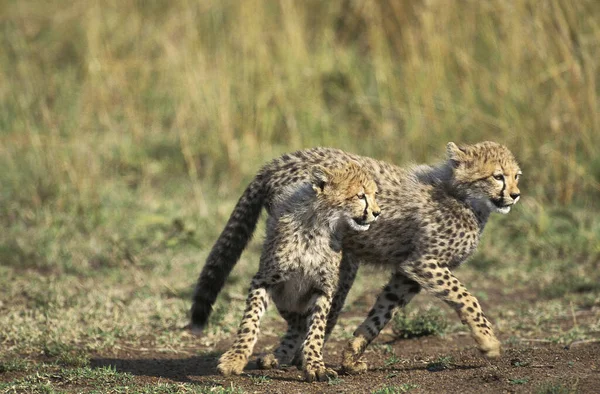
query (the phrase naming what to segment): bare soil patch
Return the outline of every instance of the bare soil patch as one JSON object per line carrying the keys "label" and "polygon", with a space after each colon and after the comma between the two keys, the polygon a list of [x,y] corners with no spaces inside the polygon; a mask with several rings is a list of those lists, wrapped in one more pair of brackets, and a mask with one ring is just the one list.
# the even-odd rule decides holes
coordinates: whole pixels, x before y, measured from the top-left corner
{"label": "bare soil patch", "polygon": [[[189,383],[205,386],[226,387],[239,387],[248,392],[291,393],[350,393],[371,392],[384,388],[410,391],[416,393],[446,392],[451,393],[536,393],[551,389],[561,389],[565,392],[596,393],[600,390],[600,344],[594,342],[575,344],[569,348],[559,344],[525,342],[506,346],[501,359],[489,361],[481,357],[468,335],[453,335],[442,338],[433,337],[405,340],[391,340],[390,336],[383,335],[372,344],[365,356],[369,363],[369,372],[358,376],[340,375],[338,379],[329,382],[308,384],[302,381],[302,373],[294,367],[288,367],[278,370],[266,371],[258,369],[254,358],[248,365],[244,375],[226,378],[217,374],[216,366],[220,353],[226,349],[226,343],[220,344],[218,351],[207,355],[189,355],[128,351],[122,351],[110,356],[99,355],[92,359],[92,366],[97,367],[112,365],[118,371],[131,373],[142,383],[162,382]],[[327,343],[325,357],[327,365],[338,369],[345,340]],[[259,341],[257,349],[275,345],[278,338],[270,337]],[[199,346],[196,351],[200,353],[204,350]]]}

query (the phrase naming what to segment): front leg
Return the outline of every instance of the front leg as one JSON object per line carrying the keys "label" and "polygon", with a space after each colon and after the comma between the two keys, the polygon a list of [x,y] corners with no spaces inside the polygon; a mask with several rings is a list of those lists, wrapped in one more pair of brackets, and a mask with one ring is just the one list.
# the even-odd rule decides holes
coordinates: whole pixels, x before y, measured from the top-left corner
{"label": "front leg", "polygon": [[325,337],[325,328],[331,305],[331,297],[324,294],[318,295],[314,305],[310,319],[307,335],[302,349],[304,374],[307,382],[320,381],[325,381],[329,378],[333,378],[337,377],[337,373],[330,369],[326,368],[323,359],[322,351]]}
{"label": "front leg", "polygon": [[306,336],[307,328],[307,315],[294,312],[289,312],[278,308],[281,316],[286,320],[288,327],[287,331],[276,350],[272,353],[268,353],[258,358],[258,366],[262,369],[268,369],[277,368],[283,364],[295,363],[292,359],[301,359],[301,355],[299,352],[301,345]]}
{"label": "front leg", "polygon": [[419,284],[399,273],[395,273],[379,295],[374,306],[369,313],[367,319],[358,327],[354,333],[354,338],[349,342],[344,351],[342,365],[344,372],[351,374],[357,374],[367,371],[367,364],[361,358],[361,357],[369,343],[374,339],[394,315],[399,307],[404,307],[420,290]]}
{"label": "front leg", "polygon": [[455,277],[445,264],[441,264],[437,261],[432,259],[415,261],[403,267],[406,274],[438,298],[444,301],[456,311],[463,324],[467,324],[470,329],[472,336],[476,342],[480,351],[489,358],[499,357],[500,353],[500,344],[493,331],[492,326],[484,314],[477,299],[467,291],[466,287]]}

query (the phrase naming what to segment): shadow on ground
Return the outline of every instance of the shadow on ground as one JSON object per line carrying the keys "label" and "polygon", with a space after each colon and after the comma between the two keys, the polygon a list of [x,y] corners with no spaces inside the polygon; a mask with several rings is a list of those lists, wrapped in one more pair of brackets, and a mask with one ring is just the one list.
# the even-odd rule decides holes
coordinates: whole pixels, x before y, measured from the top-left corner
{"label": "shadow on ground", "polygon": [[[198,383],[188,377],[191,376],[213,376],[217,375],[216,367],[219,356],[195,356],[177,359],[162,358],[161,354],[155,357],[138,359],[132,358],[93,358],[90,362],[92,368],[97,368],[109,366],[113,367],[119,372],[126,372],[138,376],[142,376],[164,378],[174,381],[184,383]],[[203,381],[203,385],[210,382]]]}
{"label": "shadow on ground", "polygon": [[[91,368],[113,367],[116,371],[142,377],[152,377],[166,379],[176,382],[219,386],[222,384],[216,380],[212,381],[204,379],[200,382],[196,379],[190,379],[191,375],[196,378],[201,377],[212,377],[217,379],[221,377],[216,370],[217,363],[220,355],[199,356],[195,356],[183,358],[163,358],[165,354],[153,354],[153,357],[143,358],[128,358],[131,356],[125,356],[121,358],[91,358],[90,363]],[[244,370],[244,373],[267,372],[258,368],[256,361],[252,360],[248,364]],[[291,366],[280,370],[281,372],[294,371],[298,370]],[[298,379],[280,377],[281,380],[297,381]]]}

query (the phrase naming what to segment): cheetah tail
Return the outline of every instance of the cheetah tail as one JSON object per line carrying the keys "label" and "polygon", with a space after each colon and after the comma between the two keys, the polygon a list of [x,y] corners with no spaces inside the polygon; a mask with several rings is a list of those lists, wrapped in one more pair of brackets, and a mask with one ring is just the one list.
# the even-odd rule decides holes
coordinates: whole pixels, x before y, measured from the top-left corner
{"label": "cheetah tail", "polygon": [[194,291],[191,313],[191,329],[198,332],[205,326],[212,311],[212,307],[227,278],[252,236],[259,218],[264,202],[264,187],[261,175],[258,175],[250,184],[240,198],[235,207],[225,227],[213,247],[201,272]]}

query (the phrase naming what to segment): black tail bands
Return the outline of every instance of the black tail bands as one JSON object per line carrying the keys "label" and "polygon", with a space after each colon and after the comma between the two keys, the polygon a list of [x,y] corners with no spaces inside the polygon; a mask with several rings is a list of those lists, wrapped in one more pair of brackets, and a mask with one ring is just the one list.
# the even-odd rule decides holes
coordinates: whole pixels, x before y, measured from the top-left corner
{"label": "black tail bands", "polygon": [[262,174],[259,174],[250,184],[240,198],[235,207],[225,227],[213,247],[200,274],[193,296],[193,304],[191,310],[191,329],[200,330],[205,326],[212,311],[212,307],[228,276],[240,257],[243,251],[253,235],[264,203],[265,195]]}

